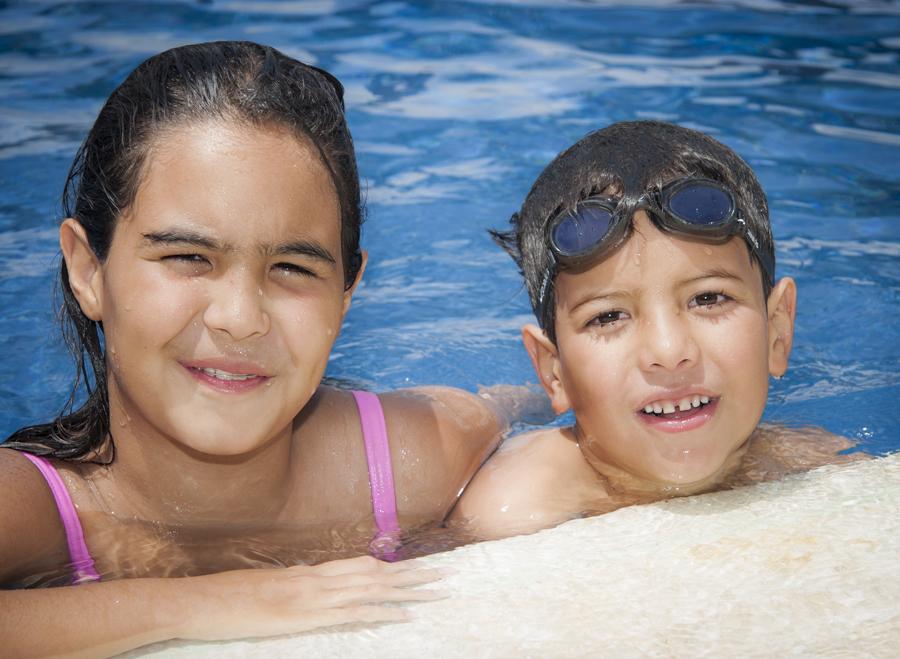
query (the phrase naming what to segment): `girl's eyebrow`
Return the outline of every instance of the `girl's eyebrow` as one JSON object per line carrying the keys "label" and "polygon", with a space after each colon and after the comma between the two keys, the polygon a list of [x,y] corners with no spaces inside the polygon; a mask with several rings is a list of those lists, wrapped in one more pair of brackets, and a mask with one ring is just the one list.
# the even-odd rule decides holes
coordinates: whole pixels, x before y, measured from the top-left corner
{"label": "girl's eyebrow", "polygon": [[[179,245],[192,246],[217,251],[233,251],[234,247],[227,243],[221,243],[207,236],[188,230],[164,230],[164,231],[144,233],[142,237],[145,243],[154,244]],[[332,264],[337,263],[335,258],[324,246],[312,241],[300,240],[271,247],[267,245],[262,246],[260,252],[272,255],[298,255],[310,257]]]}
{"label": "girl's eyebrow", "polygon": [[332,254],[325,248],[317,243],[309,241],[297,241],[277,246],[271,253],[275,255],[288,255],[293,254],[307,256],[333,264],[337,262]]}
{"label": "girl's eyebrow", "polygon": [[165,231],[142,233],[143,242],[151,244],[181,244],[194,246],[214,250],[221,250],[223,245],[208,237],[198,233],[186,230],[165,230]]}

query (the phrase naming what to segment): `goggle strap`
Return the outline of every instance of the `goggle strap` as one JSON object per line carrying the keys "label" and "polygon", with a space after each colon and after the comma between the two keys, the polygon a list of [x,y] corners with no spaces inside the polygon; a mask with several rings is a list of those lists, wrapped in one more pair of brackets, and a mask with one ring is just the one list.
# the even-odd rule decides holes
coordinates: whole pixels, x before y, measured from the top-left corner
{"label": "goggle strap", "polygon": [[552,252],[550,252],[550,262],[546,270],[538,292],[537,305],[537,319],[542,329],[544,324],[544,317],[547,297],[549,293],[550,287],[556,271],[556,260]]}

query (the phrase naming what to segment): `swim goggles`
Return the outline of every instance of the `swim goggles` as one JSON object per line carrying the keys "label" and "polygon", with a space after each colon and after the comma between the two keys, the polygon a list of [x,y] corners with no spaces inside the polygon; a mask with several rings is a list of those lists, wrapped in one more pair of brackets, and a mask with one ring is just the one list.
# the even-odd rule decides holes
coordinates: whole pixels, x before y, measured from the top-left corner
{"label": "swim goggles", "polygon": [[[645,209],[656,226],[665,232],[711,243],[723,243],[736,235],[743,237],[763,269],[769,286],[774,285],[774,259],[762,251],[758,239],[742,217],[731,191],[716,181],[699,178],[683,178],[641,195],[631,213],[638,209]],[[618,200],[605,196],[591,196],[577,203],[573,209],[562,211],[548,223],[548,242],[551,254],[551,263],[540,286],[537,307],[539,321],[543,323],[547,296],[559,265],[578,265],[591,260],[597,260],[612,252],[624,243],[630,232],[631,218],[618,210]]]}

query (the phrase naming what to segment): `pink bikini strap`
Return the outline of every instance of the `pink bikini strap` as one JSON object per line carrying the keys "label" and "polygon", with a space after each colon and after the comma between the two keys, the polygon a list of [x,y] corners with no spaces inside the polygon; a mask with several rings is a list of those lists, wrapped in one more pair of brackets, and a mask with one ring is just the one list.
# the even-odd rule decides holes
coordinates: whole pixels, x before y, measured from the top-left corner
{"label": "pink bikini strap", "polygon": [[360,391],[352,391],[359,411],[368,467],[370,488],[375,521],[378,532],[370,547],[380,553],[394,550],[399,542],[400,527],[398,520],[390,450],[383,410],[376,394]]}
{"label": "pink bikini strap", "polygon": [[94,562],[85,543],[82,527],[70,495],[61,478],[57,472],[46,459],[24,452],[20,453],[34,464],[47,482],[55,501],[66,535],[70,558],[74,573],[73,584],[100,580],[100,576],[95,569]]}

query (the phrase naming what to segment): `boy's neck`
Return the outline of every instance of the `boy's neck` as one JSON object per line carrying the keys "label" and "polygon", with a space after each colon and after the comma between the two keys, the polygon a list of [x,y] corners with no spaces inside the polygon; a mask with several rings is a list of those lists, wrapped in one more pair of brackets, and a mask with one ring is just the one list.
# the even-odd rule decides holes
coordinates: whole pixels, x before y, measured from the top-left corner
{"label": "boy's neck", "polygon": [[712,490],[738,469],[750,443],[750,438],[730,455],[721,467],[714,473],[702,480],[688,483],[672,483],[650,480],[616,466],[593,453],[581,430],[576,423],[571,429],[583,458],[605,481],[611,495],[635,496],[649,500],[657,500],[671,497],[692,495]]}

